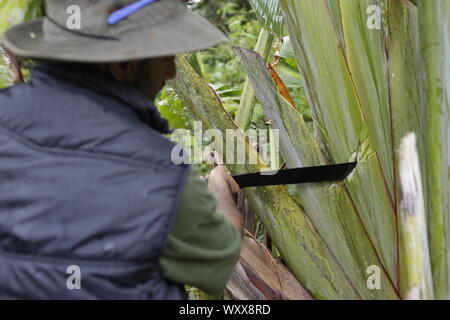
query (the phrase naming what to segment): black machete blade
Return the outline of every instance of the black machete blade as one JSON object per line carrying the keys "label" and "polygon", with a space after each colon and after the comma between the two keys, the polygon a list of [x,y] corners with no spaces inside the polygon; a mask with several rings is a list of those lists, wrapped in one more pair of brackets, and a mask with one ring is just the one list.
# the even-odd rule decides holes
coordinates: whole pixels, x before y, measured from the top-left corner
{"label": "black machete blade", "polygon": [[285,185],[307,183],[313,183],[335,181],[342,181],[355,169],[357,164],[355,161],[351,163],[319,166],[288,169],[276,171],[270,171],[253,173],[234,176],[233,177],[240,187],[240,188],[264,186]]}

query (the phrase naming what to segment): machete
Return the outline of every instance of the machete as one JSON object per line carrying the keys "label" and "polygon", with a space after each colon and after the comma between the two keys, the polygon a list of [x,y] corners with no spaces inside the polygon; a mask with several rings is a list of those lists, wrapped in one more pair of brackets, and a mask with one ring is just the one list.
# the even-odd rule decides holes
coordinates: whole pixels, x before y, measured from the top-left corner
{"label": "machete", "polygon": [[348,163],[310,167],[296,168],[273,171],[268,171],[232,176],[241,189],[249,187],[283,185],[307,183],[313,183],[335,181],[342,181],[355,169],[357,164],[356,162]]}

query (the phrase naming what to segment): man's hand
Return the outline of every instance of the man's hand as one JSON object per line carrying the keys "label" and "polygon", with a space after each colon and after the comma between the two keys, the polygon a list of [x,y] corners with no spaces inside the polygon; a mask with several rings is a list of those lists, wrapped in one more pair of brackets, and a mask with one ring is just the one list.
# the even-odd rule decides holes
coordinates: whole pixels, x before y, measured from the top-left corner
{"label": "man's hand", "polygon": [[208,185],[211,192],[211,189],[227,189],[233,194],[238,193],[240,189],[238,185],[234,179],[229,175],[223,165],[219,165],[214,169],[211,172],[208,177]]}
{"label": "man's hand", "polygon": [[238,230],[242,235],[243,223],[243,219],[241,214],[237,208],[235,202],[233,198],[233,194],[237,194],[240,190],[238,185],[234,179],[229,175],[223,165],[220,165],[213,169],[207,178],[209,191],[214,194],[218,201],[217,210],[226,216],[229,220]]}

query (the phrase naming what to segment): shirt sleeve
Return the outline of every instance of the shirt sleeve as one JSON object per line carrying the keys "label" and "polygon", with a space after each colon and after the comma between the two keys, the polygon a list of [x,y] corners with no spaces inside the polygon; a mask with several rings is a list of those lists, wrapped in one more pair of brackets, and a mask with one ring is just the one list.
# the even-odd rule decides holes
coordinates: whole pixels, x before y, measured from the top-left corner
{"label": "shirt sleeve", "polygon": [[183,190],[171,233],[167,244],[159,261],[163,276],[167,279],[177,283],[193,286],[207,293],[213,294],[220,293],[224,288],[234,268],[235,263],[239,255],[242,239],[240,233],[228,220],[224,215],[216,211],[217,200],[209,191],[206,182],[191,173]]}

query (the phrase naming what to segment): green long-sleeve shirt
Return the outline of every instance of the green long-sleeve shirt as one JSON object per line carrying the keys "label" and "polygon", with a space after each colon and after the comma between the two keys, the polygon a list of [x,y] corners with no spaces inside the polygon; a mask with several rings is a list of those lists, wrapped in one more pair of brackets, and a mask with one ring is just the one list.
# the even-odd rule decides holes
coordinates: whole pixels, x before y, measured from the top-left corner
{"label": "green long-sleeve shirt", "polygon": [[191,172],[182,194],[168,243],[159,262],[164,277],[178,283],[193,286],[207,293],[218,293],[223,290],[233,270],[234,265],[239,253],[242,239],[236,228],[221,213],[216,211],[217,200],[208,190],[207,183]]}

